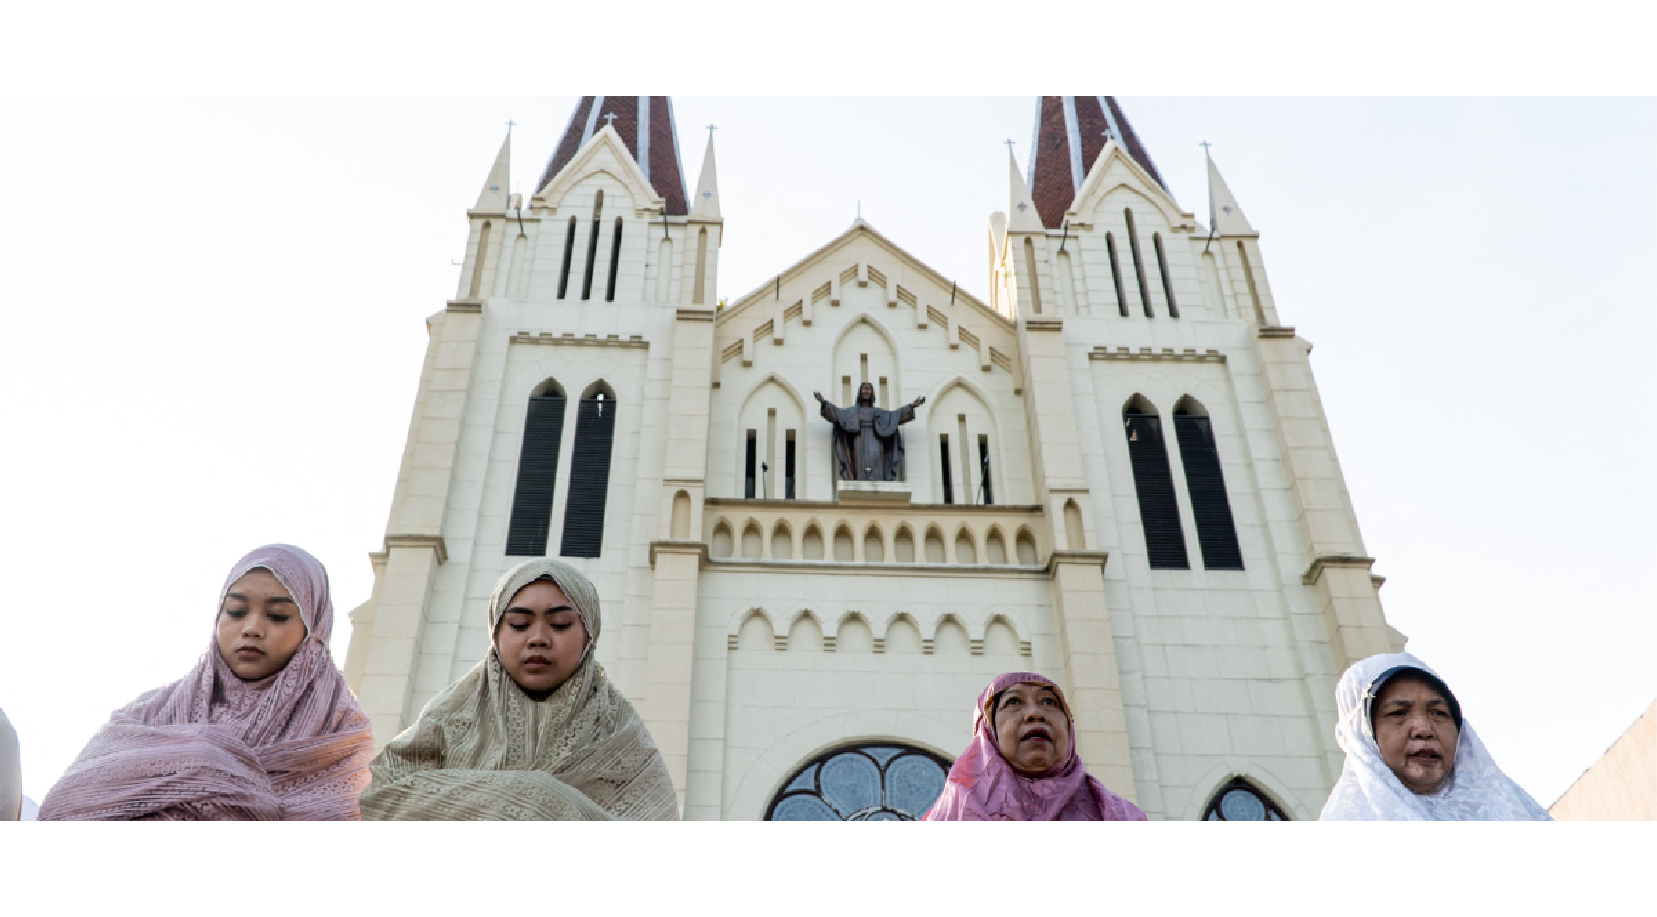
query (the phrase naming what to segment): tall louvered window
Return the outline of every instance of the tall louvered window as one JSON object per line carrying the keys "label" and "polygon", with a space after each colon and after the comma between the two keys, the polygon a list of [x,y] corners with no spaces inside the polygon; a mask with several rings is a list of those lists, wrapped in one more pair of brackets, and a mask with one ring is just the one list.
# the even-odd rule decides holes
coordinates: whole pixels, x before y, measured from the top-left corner
{"label": "tall louvered window", "polygon": [[1152,405],[1141,396],[1135,395],[1124,408],[1123,418],[1150,567],[1154,569],[1189,569],[1187,553],[1159,417]]}
{"label": "tall louvered window", "polygon": [[942,477],[941,477],[943,501],[946,504],[954,504],[949,447],[948,434],[940,434],[939,443]]}
{"label": "tall louvered window", "polygon": [[566,296],[574,246],[577,232],[577,220],[575,216],[571,216],[568,222],[557,294],[557,299],[564,299]]}
{"label": "tall louvered window", "polygon": [[598,557],[601,551],[608,481],[617,407],[613,393],[600,382],[589,389],[579,403],[561,548],[561,556]]}
{"label": "tall louvered window", "polygon": [[979,465],[980,463],[982,499],[983,505],[994,505],[994,500],[988,439],[987,434],[979,434],[978,439]]}
{"label": "tall louvered window", "polygon": [[599,237],[601,232],[601,222],[600,218],[603,204],[603,191],[599,190],[596,195],[593,213],[591,230],[589,236],[589,245],[586,257],[581,299],[585,301],[590,299]]}
{"label": "tall louvered window", "polygon": [[1151,307],[1149,291],[1135,225],[1131,208],[1125,208],[1124,212],[1132,258],[1136,274],[1138,292],[1144,313],[1147,318],[1154,317]]}
{"label": "tall louvered window", "polygon": [[796,499],[796,478],[797,470],[796,447],[796,430],[790,429],[786,431],[785,448],[785,499]]}
{"label": "tall louvered window", "polygon": [[1112,233],[1107,232],[1105,238],[1112,278],[1121,317],[1128,317],[1129,313],[1120,271],[1117,251]]}
{"label": "tall louvered window", "polygon": [[757,450],[757,430],[750,429],[746,431],[744,458],[744,498],[749,499],[754,499],[756,492]]}
{"label": "tall louvered window", "polygon": [[1200,547],[1205,569],[1242,570],[1243,563],[1210,420],[1201,404],[1188,396],[1175,405],[1174,422]]}
{"label": "tall louvered window", "polygon": [[621,217],[616,217],[610,256],[609,272],[607,284],[606,301],[614,301],[615,296],[623,230],[623,221]]}
{"label": "tall louvered window", "polygon": [[563,391],[554,382],[542,386],[542,393],[529,399],[505,553],[510,556],[544,556],[546,552],[566,401]]}
{"label": "tall louvered window", "polygon": [[1162,284],[1169,309],[1170,318],[1179,318],[1179,313],[1172,288],[1164,249],[1159,233],[1153,233],[1153,243],[1157,259]]}

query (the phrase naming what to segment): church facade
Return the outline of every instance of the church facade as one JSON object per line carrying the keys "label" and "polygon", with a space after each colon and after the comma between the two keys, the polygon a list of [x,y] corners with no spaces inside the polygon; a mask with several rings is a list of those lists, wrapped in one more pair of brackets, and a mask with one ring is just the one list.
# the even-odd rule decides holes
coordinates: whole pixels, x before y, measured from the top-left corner
{"label": "church facade", "polygon": [[[1349,662],[1404,645],[1386,622],[1307,359],[1310,347],[1277,312],[1255,231],[1211,162],[1208,226],[1178,206],[1113,97],[1042,97],[1030,163],[1008,168],[1008,210],[988,218],[989,301],[965,293],[862,219],[745,295],[722,298],[717,276],[724,225],[711,137],[695,183],[688,183],[668,97],[583,97],[529,199],[507,194],[510,148],[503,146],[475,205],[457,294],[427,320],[429,343],[371,598],[356,610],[345,670],[383,744],[413,722],[424,704],[488,652],[485,606],[498,576],[527,556],[559,555],[588,573],[604,601],[599,660],[640,711],[667,761],[687,819],[900,819],[918,816],[941,789],[944,769],[969,740],[974,697],[999,672],[1034,669],[1062,683],[1075,714],[1077,749],[1092,773],[1157,819],[1314,819],[1342,766],[1334,735],[1334,683]],[[924,397],[901,426],[902,459],[875,481],[842,480],[833,430],[814,397],[853,407],[864,382],[889,415]]]}

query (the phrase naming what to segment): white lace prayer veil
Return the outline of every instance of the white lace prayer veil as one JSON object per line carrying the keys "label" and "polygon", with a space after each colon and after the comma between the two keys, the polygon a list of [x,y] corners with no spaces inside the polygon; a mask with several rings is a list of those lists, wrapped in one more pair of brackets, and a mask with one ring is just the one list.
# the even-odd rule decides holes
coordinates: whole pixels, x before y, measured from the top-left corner
{"label": "white lace prayer veil", "polygon": [[1430,667],[1409,653],[1373,655],[1349,666],[1336,688],[1338,720],[1335,737],[1346,755],[1342,773],[1320,814],[1320,820],[1422,820],[1445,821],[1501,820],[1552,820],[1544,808],[1499,769],[1465,715],[1461,720],[1455,763],[1443,787],[1431,796],[1418,795],[1403,785],[1383,760],[1373,730],[1369,707],[1381,685],[1400,669],[1415,669],[1443,681]]}

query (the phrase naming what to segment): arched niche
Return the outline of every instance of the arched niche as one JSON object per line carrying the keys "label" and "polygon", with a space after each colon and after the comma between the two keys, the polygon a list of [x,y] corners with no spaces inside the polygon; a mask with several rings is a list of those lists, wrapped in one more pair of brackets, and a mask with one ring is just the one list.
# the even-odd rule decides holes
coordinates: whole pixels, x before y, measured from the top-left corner
{"label": "arched niche", "polygon": [[815,615],[808,611],[803,611],[795,618],[790,627],[788,641],[788,652],[822,652],[824,648],[823,630]]}
{"label": "arched niche", "polygon": [[916,559],[916,548],[912,529],[907,525],[901,525],[894,537],[892,561],[900,563],[914,563]]}
{"label": "arched niche", "polygon": [[971,532],[966,526],[961,526],[957,532],[954,542],[954,554],[955,562],[959,564],[975,564],[979,562],[976,545]]}
{"label": "arched niche", "polygon": [[710,542],[709,552],[710,557],[723,558],[733,557],[734,543],[731,526],[728,521],[721,519],[715,524]]}
{"label": "arched niche", "polygon": [[853,537],[849,526],[842,521],[835,529],[833,540],[833,560],[840,562],[852,562],[855,558]]}
{"label": "arched niche", "polygon": [[741,555],[744,559],[755,560],[762,558],[764,538],[762,530],[757,521],[751,519],[744,525],[741,542]]}
{"label": "arched niche", "polygon": [[886,561],[886,554],[881,530],[878,524],[871,523],[865,531],[863,541],[863,561],[877,563]]}
{"label": "arched niche", "polygon": [[[963,379],[956,378],[940,389],[937,398],[927,406],[927,445],[924,451],[915,448],[917,444],[906,443],[906,449],[916,456],[927,454],[935,501],[954,504],[1005,503],[1005,472],[995,416],[982,392]],[[989,467],[989,486],[985,488],[983,473],[987,457]]]}
{"label": "arched niche", "polygon": [[686,490],[680,490],[675,495],[672,501],[670,533],[670,538],[674,540],[688,540],[690,535],[691,500]]}
{"label": "arched niche", "polygon": [[768,617],[761,611],[757,609],[750,612],[741,624],[737,639],[737,650],[771,651],[775,648],[773,627]]}
{"label": "arched niche", "polygon": [[1034,536],[1028,526],[1020,526],[1015,542],[1015,548],[1017,563],[1024,565],[1034,565],[1040,563],[1039,555]]}
{"label": "arched niche", "polygon": [[1063,508],[1063,515],[1066,537],[1066,546],[1068,550],[1078,551],[1086,549],[1085,529],[1080,510],[1074,499],[1067,499]]}
{"label": "arched niche", "polygon": [[792,533],[786,521],[779,520],[774,527],[771,537],[771,558],[777,560],[793,560],[793,544]]}
{"label": "arched niche", "polygon": [[931,564],[943,564],[948,562],[946,548],[942,531],[936,526],[930,526],[927,531],[924,544],[925,552],[925,562]]}
{"label": "arched niche", "polygon": [[839,654],[844,653],[872,653],[874,649],[874,638],[872,628],[859,612],[848,612],[841,620],[837,628],[835,652]]}
{"label": "arched niche", "polygon": [[805,560],[825,560],[825,543],[821,527],[815,522],[810,522],[807,527],[803,536],[801,557]]}
{"label": "arched niche", "polygon": [[913,618],[906,613],[901,613],[887,624],[884,639],[884,652],[888,654],[920,654],[922,650],[922,639],[920,631]]}
{"label": "arched niche", "polygon": [[1008,563],[1008,555],[1004,536],[998,526],[992,526],[985,540],[985,563],[999,565]]}
{"label": "arched niche", "polygon": [[940,621],[934,633],[934,655],[968,655],[970,651],[970,638],[967,630],[954,615],[946,615]]}
{"label": "arched niche", "polygon": [[740,493],[745,493],[744,484],[748,470],[747,444],[750,430],[754,433],[755,450],[752,467],[756,477],[754,497],[781,499],[790,497],[787,478],[790,449],[793,453],[795,496],[803,492],[809,451],[804,447],[806,432],[803,404],[797,392],[780,376],[770,374],[753,388],[745,399],[733,435],[735,444],[736,476]]}
{"label": "arched niche", "polygon": [[874,385],[877,406],[892,410],[901,399],[898,351],[892,337],[879,323],[866,315],[859,315],[843,329],[833,351],[833,375],[828,389],[823,391],[825,397],[842,407],[855,403],[856,393],[862,381],[868,381]]}

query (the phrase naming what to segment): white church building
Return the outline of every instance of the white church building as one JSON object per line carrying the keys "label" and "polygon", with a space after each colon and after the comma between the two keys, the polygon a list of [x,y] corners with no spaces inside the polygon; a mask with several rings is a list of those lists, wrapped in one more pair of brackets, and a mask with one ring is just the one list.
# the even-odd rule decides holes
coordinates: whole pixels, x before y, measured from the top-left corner
{"label": "white church building", "polygon": [[[1157,819],[1315,819],[1343,763],[1334,739],[1334,682],[1352,660],[1402,648],[1404,637],[1387,624],[1308,361],[1310,346],[1277,311],[1257,233],[1211,162],[1207,225],[1178,205],[1113,97],[1041,97],[1028,169],[1009,168],[1007,212],[988,216],[989,302],[968,295],[862,219],[743,296],[720,291],[718,266],[724,227],[711,137],[695,185],[687,184],[669,97],[583,97],[528,200],[508,194],[509,147],[503,146],[473,209],[458,290],[426,323],[430,337],[371,598],[356,610],[345,670],[383,745],[489,649],[485,607],[498,576],[527,556],[560,556],[587,571],[604,601],[599,660],[647,721],[690,819],[909,819],[924,813],[969,737],[974,698],[997,673],[1034,669],[1062,683],[1076,717],[1076,748],[1092,773]],[[885,409],[927,398],[902,433],[906,453],[896,482],[841,482],[813,392],[846,406],[866,380]]]}

